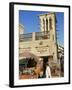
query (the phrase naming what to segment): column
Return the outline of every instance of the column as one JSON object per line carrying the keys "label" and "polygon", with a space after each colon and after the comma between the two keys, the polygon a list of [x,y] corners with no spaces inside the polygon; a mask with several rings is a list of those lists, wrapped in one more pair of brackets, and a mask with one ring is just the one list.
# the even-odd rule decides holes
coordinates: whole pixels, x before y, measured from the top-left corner
{"label": "column", "polygon": [[44,18],[45,24],[45,33],[46,31],[46,18]]}
{"label": "column", "polygon": [[32,40],[35,41],[35,32],[33,32],[32,35]]}

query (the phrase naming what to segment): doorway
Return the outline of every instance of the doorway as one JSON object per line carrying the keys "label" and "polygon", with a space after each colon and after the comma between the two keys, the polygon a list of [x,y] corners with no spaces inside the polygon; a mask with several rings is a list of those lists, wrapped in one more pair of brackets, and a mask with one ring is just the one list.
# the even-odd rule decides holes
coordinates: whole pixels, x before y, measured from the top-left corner
{"label": "doorway", "polygon": [[40,57],[43,58],[43,64],[47,64],[48,60],[48,56],[44,56]]}
{"label": "doorway", "polygon": [[46,72],[45,74],[46,70],[46,65],[48,61],[48,56],[43,56],[40,58],[43,58],[43,76],[45,79],[46,76]]}

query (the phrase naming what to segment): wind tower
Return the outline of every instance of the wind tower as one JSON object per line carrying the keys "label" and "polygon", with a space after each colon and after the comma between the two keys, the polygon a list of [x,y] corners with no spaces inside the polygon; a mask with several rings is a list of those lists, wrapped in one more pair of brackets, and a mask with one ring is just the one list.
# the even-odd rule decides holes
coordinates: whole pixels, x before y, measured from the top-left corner
{"label": "wind tower", "polygon": [[49,46],[51,53],[51,54],[53,57],[53,61],[57,62],[58,58],[57,60],[57,40],[56,36],[57,38],[56,33],[56,17],[55,13],[48,13],[46,14],[41,14],[39,15],[40,21],[40,31],[44,33],[44,34],[49,36],[48,40]]}

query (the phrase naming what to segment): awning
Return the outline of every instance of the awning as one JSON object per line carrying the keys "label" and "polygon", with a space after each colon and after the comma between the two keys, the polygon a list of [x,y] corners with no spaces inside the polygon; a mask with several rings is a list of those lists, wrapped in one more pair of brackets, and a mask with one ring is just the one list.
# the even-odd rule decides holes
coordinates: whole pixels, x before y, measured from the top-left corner
{"label": "awning", "polygon": [[[36,61],[40,60],[39,59],[39,57],[32,53],[28,51],[24,51],[24,52],[19,54],[19,57],[22,58],[20,57],[25,58],[30,58],[35,60]],[[22,59],[20,59],[20,60],[21,60]]]}

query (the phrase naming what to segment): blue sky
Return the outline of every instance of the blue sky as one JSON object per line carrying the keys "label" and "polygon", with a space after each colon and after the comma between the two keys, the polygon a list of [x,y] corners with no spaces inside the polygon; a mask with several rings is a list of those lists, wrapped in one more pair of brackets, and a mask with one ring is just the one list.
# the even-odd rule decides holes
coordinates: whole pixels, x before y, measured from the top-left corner
{"label": "blue sky", "polygon": [[[40,25],[39,14],[42,14],[47,13],[49,12],[41,11],[28,11],[20,10],[19,13],[19,23],[23,25],[24,25],[24,33],[29,33],[36,32],[40,32]],[[56,16],[57,22],[56,26],[57,34],[57,41],[62,45],[64,45],[64,13],[62,12],[56,12]]]}

